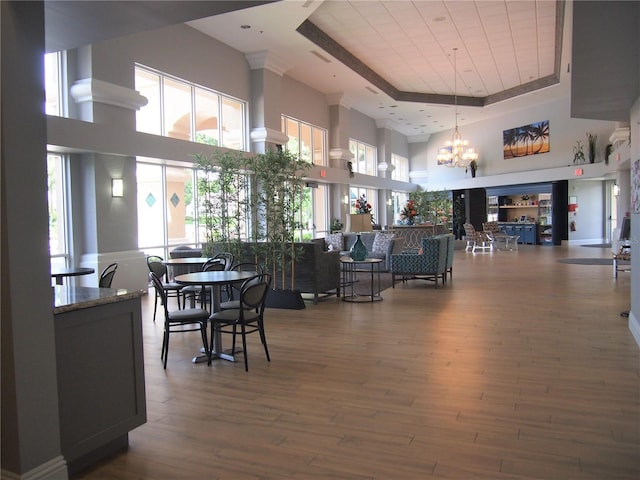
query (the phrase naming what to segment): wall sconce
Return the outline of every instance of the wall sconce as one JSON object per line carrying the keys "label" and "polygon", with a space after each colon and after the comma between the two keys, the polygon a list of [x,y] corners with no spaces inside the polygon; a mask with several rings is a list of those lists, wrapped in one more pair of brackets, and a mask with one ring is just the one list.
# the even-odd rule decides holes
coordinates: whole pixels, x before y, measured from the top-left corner
{"label": "wall sconce", "polygon": [[112,181],[112,197],[116,198],[120,198],[123,197],[124,192],[124,188],[123,179],[121,178],[113,178]]}
{"label": "wall sconce", "polygon": [[348,195],[344,195],[343,200],[343,204],[345,205],[349,205],[349,197]]}
{"label": "wall sconce", "polygon": [[613,187],[613,195],[617,197],[619,195],[620,189],[618,185],[616,184],[614,184]]}
{"label": "wall sconce", "polygon": [[386,204],[390,207],[391,207],[393,202],[392,198],[388,198],[390,199],[387,199]]}

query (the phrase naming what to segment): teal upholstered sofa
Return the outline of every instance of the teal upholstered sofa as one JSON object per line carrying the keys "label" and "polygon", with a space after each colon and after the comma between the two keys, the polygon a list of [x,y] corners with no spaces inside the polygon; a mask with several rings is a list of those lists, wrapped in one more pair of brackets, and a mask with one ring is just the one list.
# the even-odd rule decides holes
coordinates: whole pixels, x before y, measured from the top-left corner
{"label": "teal upholstered sofa", "polygon": [[[390,271],[391,265],[391,255],[402,251],[404,243],[403,239],[396,236],[393,232],[379,231],[361,232],[361,239],[367,249],[367,258],[376,258],[384,260],[380,267],[380,271]],[[357,237],[356,233],[347,232],[345,233],[341,232],[337,234],[328,235],[324,238],[313,240],[321,243],[324,250],[328,250],[329,248],[343,252],[348,252],[355,242]]]}

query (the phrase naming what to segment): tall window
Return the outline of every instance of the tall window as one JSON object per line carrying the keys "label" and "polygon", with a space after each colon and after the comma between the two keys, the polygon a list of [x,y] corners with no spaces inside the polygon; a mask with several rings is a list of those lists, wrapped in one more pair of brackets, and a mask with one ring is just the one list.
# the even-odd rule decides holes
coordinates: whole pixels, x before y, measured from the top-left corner
{"label": "tall window", "polygon": [[68,266],[70,257],[68,235],[68,207],[66,193],[68,190],[66,187],[66,164],[65,157],[58,154],[49,153],[47,157],[48,185],[49,238],[49,245],[51,261],[51,266],[64,267]]}
{"label": "tall window", "polygon": [[[195,181],[199,173],[196,168],[183,168],[156,164],[138,160],[136,173],[138,197],[137,201],[138,215],[138,247],[147,253],[167,256],[169,250],[178,245],[198,246],[206,241],[206,220],[200,217],[199,207],[200,198],[208,192],[200,192]],[[246,238],[248,223],[241,226]],[[215,183],[215,178],[207,181]]]}
{"label": "tall window", "polygon": [[407,158],[401,156],[396,154],[391,154],[391,163],[394,168],[392,171],[391,178],[394,180],[409,182],[409,163]]}
{"label": "tall window", "polygon": [[289,138],[288,142],[285,148],[292,153],[297,153],[301,159],[317,165],[327,166],[326,141],[326,130],[297,120],[286,116],[282,116],[282,130]]}
{"label": "tall window", "polygon": [[138,162],[137,166],[138,214],[138,243],[140,249],[159,248],[174,245],[196,245],[198,241],[196,231],[197,221],[194,205],[194,169],[188,168],[171,167]]}
{"label": "tall window", "polygon": [[245,131],[246,103],[214,91],[139,65],[135,67],[135,88],[148,99],[148,104],[139,110],[136,117],[137,131],[160,135],[239,150],[246,150]]}
{"label": "tall window", "polygon": [[302,226],[301,231],[295,235],[296,240],[308,241],[319,236],[319,233],[329,233],[328,207],[329,203],[327,185],[320,184],[316,187],[309,187],[304,190],[301,210],[299,220]]}
{"label": "tall window", "polygon": [[409,199],[409,194],[405,192],[399,192],[393,191],[391,195],[392,199],[392,224],[399,224],[402,219],[400,213],[408,201]]}
{"label": "tall window", "polygon": [[349,145],[350,152],[355,156],[352,162],[353,171],[359,173],[373,176],[377,176],[377,151],[376,147],[362,143],[350,138]]}
{"label": "tall window", "polygon": [[377,196],[377,191],[373,189],[369,189],[356,187],[350,187],[350,205],[349,210],[351,214],[358,213],[355,208],[355,204],[356,200],[364,195],[364,197],[371,206],[371,210],[374,222],[378,222],[379,218],[377,214],[378,213]]}
{"label": "tall window", "polygon": [[44,54],[45,90],[45,100],[46,102],[45,111],[47,115],[59,116],[63,116],[63,86],[64,80],[62,74],[62,68],[63,54],[58,52]]}

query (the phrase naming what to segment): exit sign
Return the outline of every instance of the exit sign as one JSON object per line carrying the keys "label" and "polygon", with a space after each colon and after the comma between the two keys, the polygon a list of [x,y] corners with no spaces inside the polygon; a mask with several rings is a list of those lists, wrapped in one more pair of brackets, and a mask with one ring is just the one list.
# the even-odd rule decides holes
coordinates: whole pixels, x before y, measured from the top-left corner
{"label": "exit sign", "polygon": [[582,176],[583,174],[583,169],[581,168],[576,168],[574,171],[574,175],[577,176]]}

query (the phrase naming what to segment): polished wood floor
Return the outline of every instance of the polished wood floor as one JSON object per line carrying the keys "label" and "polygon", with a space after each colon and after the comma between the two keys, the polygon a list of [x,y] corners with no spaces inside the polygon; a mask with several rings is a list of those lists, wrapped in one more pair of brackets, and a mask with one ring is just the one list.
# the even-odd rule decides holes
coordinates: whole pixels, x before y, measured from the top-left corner
{"label": "polished wood floor", "polygon": [[256,334],[249,339],[249,373],[242,364],[217,360],[211,367],[189,361],[200,345],[197,332],[172,337],[167,371],[163,370],[160,359],[162,323],[151,319],[153,295],[143,300],[143,311],[148,422],[130,433],[130,450],[74,477],[88,479],[343,479],[347,480],[378,479],[636,479],[640,478],[640,352],[621,313],[630,307],[630,277],[624,272],[614,281],[611,267],[561,264],[555,260],[570,257],[609,257],[610,250],[597,248],[524,246],[518,252],[470,253],[456,251],[453,281],[436,291],[430,283],[415,280],[384,291],[382,303],[350,304],[331,298],[302,310],[267,310],[267,334],[272,361],[268,364]]}

